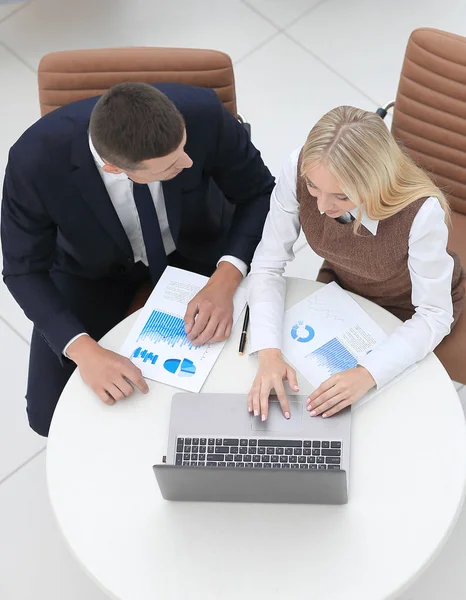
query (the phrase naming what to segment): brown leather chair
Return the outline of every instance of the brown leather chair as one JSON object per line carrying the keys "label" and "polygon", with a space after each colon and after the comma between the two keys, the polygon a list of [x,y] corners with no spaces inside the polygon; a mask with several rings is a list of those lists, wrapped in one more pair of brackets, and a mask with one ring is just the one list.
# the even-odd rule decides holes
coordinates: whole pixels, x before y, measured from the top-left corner
{"label": "brown leather chair", "polygon": [[63,51],[49,53],[41,59],[38,70],[39,98],[42,115],[71,102],[101,94],[112,86],[122,82],[143,82],[147,83],[176,82],[214,89],[228,110],[237,118],[235,86],[232,62],[229,56],[219,51],[176,48],[127,47],[121,48]]}
{"label": "brown leather chair", "polygon": [[[452,220],[449,242],[450,249],[460,256],[462,265],[466,268],[466,38],[434,29],[422,28],[414,31],[409,38],[394,107],[392,132],[418,164],[427,170],[438,186],[445,192],[452,209]],[[435,352],[453,380],[466,384],[466,295],[462,315],[453,330],[438,347]]]}
{"label": "brown leather chair", "polygon": [[[231,58],[222,52],[211,50],[172,48],[129,47],[121,48],[63,51],[55,52],[46,55],[41,59],[38,70],[39,99],[42,116],[59,107],[78,100],[102,94],[112,86],[122,82],[143,82],[147,83],[176,82],[214,89],[225,106],[235,117],[242,121],[250,134],[250,127],[237,112],[234,75]],[[142,307],[150,294],[151,287],[148,283],[140,288],[128,310],[127,315]]]}

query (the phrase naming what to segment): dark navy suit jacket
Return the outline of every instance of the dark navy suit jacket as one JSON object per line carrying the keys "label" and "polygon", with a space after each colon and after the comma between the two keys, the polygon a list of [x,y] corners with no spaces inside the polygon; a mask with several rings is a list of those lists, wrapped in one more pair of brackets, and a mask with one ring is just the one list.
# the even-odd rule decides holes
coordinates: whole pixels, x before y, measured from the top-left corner
{"label": "dark navy suit jacket", "polygon": [[[89,148],[88,127],[91,112],[98,98],[76,102],[51,112],[28,129],[11,149],[4,182],[1,225],[4,266],[4,281],[19,304],[54,351],[59,357],[69,339],[86,330],[69,308],[53,282],[49,272],[56,270],[91,279],[122,277],[134,264],[131,246],[108,195]],[[187,134],[186,152],[195,163],[173,179],[162,183],[170,230],[177,248],[182,255],[212,265],[224,254],[234,255],[249,265],[262,233],[274,181],[244,129],[223,106],[214,91],[180,84],[156,84],[157,88],[168,96],[184,116]]]}

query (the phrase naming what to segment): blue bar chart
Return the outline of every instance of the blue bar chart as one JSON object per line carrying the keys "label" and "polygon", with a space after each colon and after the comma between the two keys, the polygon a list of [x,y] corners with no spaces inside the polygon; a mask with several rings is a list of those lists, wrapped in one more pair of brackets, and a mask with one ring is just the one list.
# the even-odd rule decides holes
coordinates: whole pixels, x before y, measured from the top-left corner
{"label": "blue bar chart", "polygon": [[[205,358],[209,353],[209,346],[194,346],[187,338],[184,328],[184,320],[180,315],[172,314],[167,311],[151,309],[146,315],[138,327],[130,347],[130,359],[142,370],[144,376],[151,377],[174,386],[192,390],[197,390],[200,386],[198,382]],[[186,356],[189,351],[190,359]]]}
{"label": "blue bar chart", "polygon": [[338,339],[334,338],[315,350],[308,356],[313,361],[317,367],[325,369],[329,376],[333,375],[337,373],[357,366],[357,360]]}
{"label": "blue bar chart", "polygon": [[139,347],[135,349],[130,358],[135,358],[141,360],[145,363],[150,362],[153,366],[157,362],[158,356],[152,352],[139,346]]}
{"label": "blue bar chart", "polygon": [[[128,318],[126,324],[131,328],[119,352],[128,358],[140,371],[143,377],[177,388],[193,392],[199,392],[226,342],[206,343],[200,345],[197,341],[193,343],[185,333],[185,320],[189,304],[206,284],[209,278],[197,274],[172,267],[167,267],[153,290],[144,307],[138,312]],[[238,319],[246,303],[246,288],[240,285],[234,297],[234,323]],[[198,325],[199,334],[205,326],[202,307],[198,306],[192,317]]]}
{"label": "blue bar chart", "polygon": [[194,347],[187,337],[184,328],[184,322],[182,318],[157,310],[153,310],[142,329],[136,341],[139,342],[149,341],[153,343],[163,342],[173,348],[186,348],[190,350]]}

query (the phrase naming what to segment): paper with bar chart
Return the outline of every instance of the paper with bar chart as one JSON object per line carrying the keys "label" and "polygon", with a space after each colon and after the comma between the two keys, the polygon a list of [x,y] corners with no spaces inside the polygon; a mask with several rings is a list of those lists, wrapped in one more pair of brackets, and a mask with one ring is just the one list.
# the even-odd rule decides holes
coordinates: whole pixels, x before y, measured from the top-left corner
{"label": "paper with bar chart", "polygon": [[[168,266],[139,315],[135,324],[120,350],[121,354],[130,358],[142,371],[145,377],[189,391],[199,392],[226,342],[194,346],[187,338],[184,328],[184,317],[188,303],[207,282],[207,277]],[[234,298],[234,323],[238,319],[246,303],[246,291],[243,283],[238,289]]]}
{"label": "paper with bar chart", "polygon": [[[308,297],[285,312],[283,339],[283,352],[288,361],[297,369],[316,387],[333,375],[341,371],[356,367],[360,359],[371,351],[388,336],[384,332],[347,292],[332,282]],[[398,378],[412,371],[416,367],[411,367],[405,371]],[[374,391],[366,395],[365,401],[375,395]]]}

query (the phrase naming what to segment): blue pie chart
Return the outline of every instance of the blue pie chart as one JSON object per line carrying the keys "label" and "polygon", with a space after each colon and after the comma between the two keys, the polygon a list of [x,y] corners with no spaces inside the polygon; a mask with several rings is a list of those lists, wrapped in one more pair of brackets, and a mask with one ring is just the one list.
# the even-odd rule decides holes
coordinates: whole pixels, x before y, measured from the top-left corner
{"label": "blue pie chart", "polygon": [[193,376],[196,372],[196,368],[194,364],[191,360],[187,359],[167,359],[164,363],[164,368],[169,372],[180,377],[189,377]]}
{"label": "blue pie chart", "polygon": [[315,336],[315,332],[313,328],[308,325],[305,325],[303,321],[298,321],[298,323],[293,326],[291,330],[291,337],[298,342],[306,343],[312,340]]}

